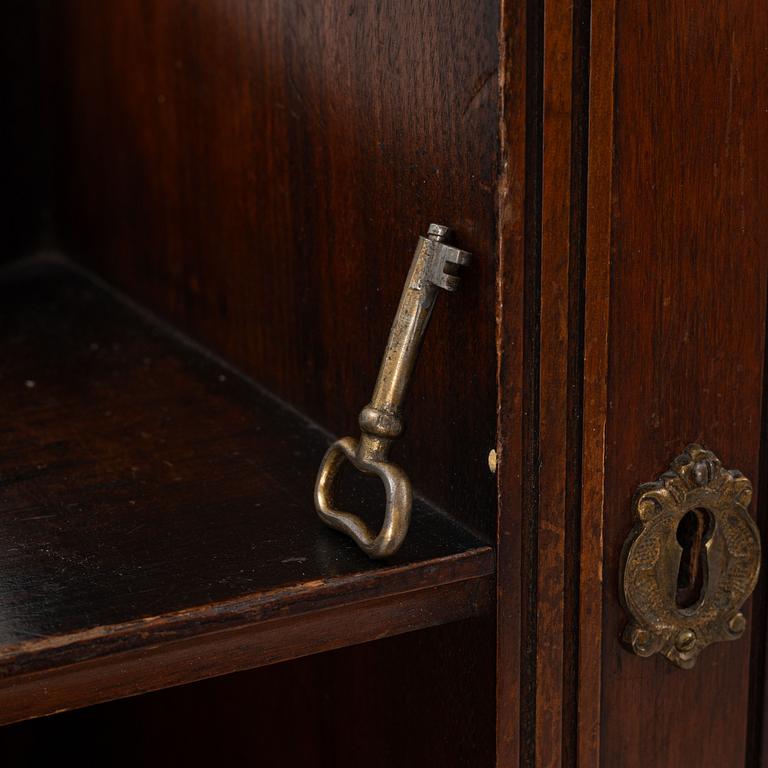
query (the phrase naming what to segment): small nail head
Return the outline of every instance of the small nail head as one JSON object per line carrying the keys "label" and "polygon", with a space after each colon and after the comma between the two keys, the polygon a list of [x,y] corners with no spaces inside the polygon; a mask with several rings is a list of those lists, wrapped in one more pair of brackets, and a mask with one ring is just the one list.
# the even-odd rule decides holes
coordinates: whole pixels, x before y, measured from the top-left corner
{"label": "small nail head", "polygon": [[741,635],[744,631],[746,627],[746,620],[743,614],[738,613],[729,620],[728,627],[730,632],[735,635]]}
{"label": "small nail head", "polygon": [[688,652],[694,648],[696,641],[696,636],[694,632],[688,629],[684,629],[678,633],[675,641],[675,645],[678,651],[683,652]]}

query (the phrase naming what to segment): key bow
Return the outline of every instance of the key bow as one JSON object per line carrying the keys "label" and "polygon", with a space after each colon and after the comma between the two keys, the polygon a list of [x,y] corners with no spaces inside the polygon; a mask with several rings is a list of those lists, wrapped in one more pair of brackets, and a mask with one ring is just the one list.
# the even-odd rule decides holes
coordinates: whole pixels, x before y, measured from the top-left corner
{"label": "key bow", "polygon": [[[361,410],[359,421],[362,433],[359,441],[347,436],[330,445],[321,463],[315,487],[315,507],[321,519],[331,527],[349,535],[371,558],[383,558],[395,554],[404,541],[411,519],[412,497],[411,483],[405,471],[387,459],[391,444],[402,432],[401,410],[407,386],[439,289],[455,291],[460,281],[458,270],[469,262],[471,254],[448,244],[450,228],[431,223],[427,237],[420,236],[392,327],[371,402]],[[378,476],[384,483],[387,499],[383,526],[377,535],[357,515],[336,509],[333,504],[333,487],[339,471],[346,459],[359,471]]]}

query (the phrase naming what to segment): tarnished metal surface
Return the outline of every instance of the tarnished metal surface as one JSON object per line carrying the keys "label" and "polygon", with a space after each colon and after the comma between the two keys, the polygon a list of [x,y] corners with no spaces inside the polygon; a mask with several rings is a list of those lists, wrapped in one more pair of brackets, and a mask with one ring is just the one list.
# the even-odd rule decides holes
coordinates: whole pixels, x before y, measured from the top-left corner
{"label": "tarnished metal surface", "polygon": [[711,452],[698,445],[690,445],[657,481],[640,486],[633,502],[636,525],[624,547],[620,594],[632,620],[624,631],[624,640],[637,655],[648,656],[658,652],[680,667],[690,669],[703,648],[717,641],[738,639],[744,632],[746,619],[739,609],[756,586],[760,565],[760,541],[758,529],[747,511],[752,495],[751,482],[737,471],[723,469],[720,460]]}
{"label": "tarnished metal surface", "polygon": [[[401,468],[387,460],[392,441],[402,432],[402,406],[407,387],[439,289],[455,291],[460,281],[456,270],[469,262],[470,254],[448,244],[450,229],[431,223],[427,237],[420,237],[390,334],[371,401],[360,413],[359,421],[362,433],[359,441],[349,437],[338,440],[329,448],[322,461],[315,486],[315,505],[320,518],[330,526],[351,536],[371,558],[389,557],[399,549],[408,531],[412,502],[412,492],[409,478]],[[387,500],[383,526],[376,535],[357,515],[333,508],[333,487],[337,474],[346,458],[360,471],[380,477],[385,487]]]}

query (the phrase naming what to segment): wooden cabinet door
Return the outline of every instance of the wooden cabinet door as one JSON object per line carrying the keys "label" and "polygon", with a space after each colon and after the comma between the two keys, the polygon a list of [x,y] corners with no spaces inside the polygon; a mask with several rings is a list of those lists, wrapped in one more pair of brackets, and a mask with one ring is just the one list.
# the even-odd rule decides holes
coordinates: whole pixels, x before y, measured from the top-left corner
{"label": "wooden cabinet door", "polygon": [[[751,479],[757,491],[749,511],[764,525],[763,379],[768,261],[768,92],[768,8],[754,1],[666,3],[545,3],[542,10],[528,6],[524,37],[527,41],[526,176],[541,181],[528,184],[523,248],[528,290],[523,315],[523,432],[521,512],[521,567],[520,688],[521,692],[520,765],[621,768],[715,768],[760,765],[765,644],[764,588],[746,605],[747,631],[738,641],[717,643],[703,650],[693,670],[680,669],[658,654],[646,659],[629,652],[619,639],[628,619],[619,599],[620,552],[632,527],[632,497],[639,484],[655,480],[689,443],[702,443]],[[512,489],[512,472],[502,469],[502,489]],[[506,329],[517,327],[509,309]]]}
{"label": "wooden cabinet door", "polygon": [[583,513],[603,517],[603,608],[598,621],[583,628],[584,634],[601,633],[601,757],[605,766],[744,766],[757,723],[756,700],[750,701],[750,681],[762,673],[762,607],[757,600],[748,612],[752,631],[736,642],[715,644],[704,650],[693,670],[679,670],[658,656],[645,659],[628,654],[616,640],[626,619],[617,601],[619,553],[631,525],[629,498],[639,483],[655,479],[688,442],[699,442],[715,450],[728,467],[737,467],[755,482],[759,478],[768,235],[766,159],[768,118],[766,97],[768,17],[765,5],[744,0],[726,4],[628,3],[616,5],[613,86],[612,137],[612,162],[609,249],[611,290],[607,318],[604,456],[604,505]]}

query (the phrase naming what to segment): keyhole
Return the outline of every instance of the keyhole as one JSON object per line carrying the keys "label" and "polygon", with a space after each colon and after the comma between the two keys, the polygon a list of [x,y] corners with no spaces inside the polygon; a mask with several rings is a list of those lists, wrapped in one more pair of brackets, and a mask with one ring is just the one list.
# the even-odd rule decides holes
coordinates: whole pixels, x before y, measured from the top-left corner
{"label": "keyhole", "polygon": [[707,552],[706,545],[713,533],[713,517],[707,509],[695,508],[688,511],[680,520],[676,534],[677,540],[682,549],[677,581],[676,603],[679,608],[688,608],[694,605],[701,599],[705,585]]}

